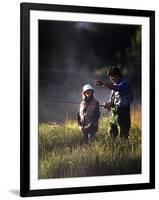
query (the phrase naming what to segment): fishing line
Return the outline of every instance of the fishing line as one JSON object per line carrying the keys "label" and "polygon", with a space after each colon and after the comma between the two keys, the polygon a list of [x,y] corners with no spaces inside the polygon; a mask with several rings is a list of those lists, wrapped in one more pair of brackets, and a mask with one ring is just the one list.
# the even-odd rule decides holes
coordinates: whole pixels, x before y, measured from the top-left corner
{"label": "fishing line", "polygon": [[[45,100],[40,100],[39,103],[53,104],[68,104],[75,105],[79,105],[82,103],[76,102],[71,102],[67,101],[69,102],[63,101],[59,101],[51,100],[47,100],[43,101]],[[89,104],[89,106],[95,107],[97,105]],[[104,105],[99,105],[100,107],[104,107]]]}

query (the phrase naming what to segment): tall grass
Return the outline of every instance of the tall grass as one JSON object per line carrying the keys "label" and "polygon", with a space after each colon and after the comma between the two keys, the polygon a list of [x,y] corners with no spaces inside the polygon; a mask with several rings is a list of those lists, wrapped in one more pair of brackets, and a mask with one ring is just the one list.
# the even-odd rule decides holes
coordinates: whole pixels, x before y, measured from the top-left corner
{"label": "tall grass", "polygon": [[88,145],[84,143],[82,134],[80,132],[78,126],[76,122],[72,120],[66,119],[65,123],[60,125],[54,124],[40,124],[39,127],[39,179],[54,178],[75,177],[90,176],[111,175],[128,174],[132,174],[141,173],[141,127],[134,123],[130,131],[130,136],[129,140],[125,140],[118,138],[115,139],[109,136],[107,132],[109,123],[109,119],[104,117],[100,119],[99,130],[94,141],[93,141]]}
{"label": "tall grass", "polygon": [[136,105],[132,105],[131,108],[131,121],[132,127],[136,127],[141,128],[142,117],[141,112],[142,112],[141,107],[141,106],[137,104],[138,105],[134,104]]}

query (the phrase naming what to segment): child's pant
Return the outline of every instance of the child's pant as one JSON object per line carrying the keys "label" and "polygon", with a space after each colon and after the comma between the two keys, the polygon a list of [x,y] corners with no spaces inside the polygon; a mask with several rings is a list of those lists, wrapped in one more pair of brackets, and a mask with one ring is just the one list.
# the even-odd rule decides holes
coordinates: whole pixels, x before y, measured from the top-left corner
{"label": "child's pant", "polygon": [[109,135],[113,135],[114,137],[119,136],[122,138],[123,138],[127,139],[129,135],[130,125],[131,124],[130,119],[130,105],[129,105],[125,107],[113,108],[112,111],[112,116],[110,122],[109,131]]}

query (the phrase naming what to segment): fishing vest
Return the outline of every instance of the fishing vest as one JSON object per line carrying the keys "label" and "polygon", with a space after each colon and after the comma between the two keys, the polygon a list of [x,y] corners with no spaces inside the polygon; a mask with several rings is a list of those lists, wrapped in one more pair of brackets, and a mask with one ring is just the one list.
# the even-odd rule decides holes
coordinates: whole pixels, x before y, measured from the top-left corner
{"label": "fishing vest", "polygon": [[114,106],[119,107],[123,107],[131,104],[133,100],[133,95],[132,90],[130,86],[127,81],[122,81],[123,87],[123,89],[121,85],[121,88],[117,91],[113,90],[111,91],[110,100],[113,104]]}

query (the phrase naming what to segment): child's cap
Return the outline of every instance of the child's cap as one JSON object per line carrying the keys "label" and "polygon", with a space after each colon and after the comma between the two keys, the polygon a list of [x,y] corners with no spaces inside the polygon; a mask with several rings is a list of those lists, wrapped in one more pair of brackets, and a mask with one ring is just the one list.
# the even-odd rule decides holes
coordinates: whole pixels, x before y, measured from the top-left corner
{"label": "child's cap", "polygon": [[89,84],[87,84],[83,86],[83,92],[84,92],[88,90],[90,90],[94,91],[93,87]]}

